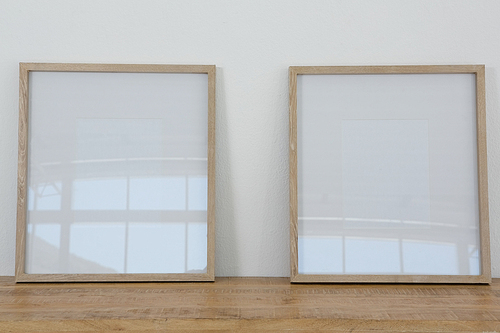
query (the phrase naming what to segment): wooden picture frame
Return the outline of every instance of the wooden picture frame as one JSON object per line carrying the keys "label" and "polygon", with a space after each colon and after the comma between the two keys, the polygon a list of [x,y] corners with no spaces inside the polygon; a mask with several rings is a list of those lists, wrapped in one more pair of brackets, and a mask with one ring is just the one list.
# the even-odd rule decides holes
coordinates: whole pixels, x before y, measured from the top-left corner
{"label": "wooden picture frame", "polygon": [[15,282],[165,281],[214,281],[215,219],[215,65],[87,64],[51,63],[20,63],[18,190]]}
{"label": "wooden picture frame", "polygon": [[289,152],[290,188],[290,205],[291,283],[329,283],[333,282],[368,283],[491,283],[489,235],[485,100],[485,65],[451,65],[447,66],[293,66],[289,68],[290,148]]}

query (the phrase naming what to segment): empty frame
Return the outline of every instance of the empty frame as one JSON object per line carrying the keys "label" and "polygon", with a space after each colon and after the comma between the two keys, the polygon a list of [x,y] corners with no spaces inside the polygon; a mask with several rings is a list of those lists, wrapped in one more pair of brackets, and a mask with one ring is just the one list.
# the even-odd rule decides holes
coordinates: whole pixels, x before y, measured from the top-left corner
{"label": "empty frame", "polygon": [[290,196],[291,234],[291,282],[372,282],[489,283],[491,279],[488,219],[484,65],[465,66],[380,66],[358,67],[290,67]]}
{"label": "empty frame", "polygon": [[215,119],[215,66],[178,65],[39,64],[35,63],[20,63],[20,99],[16,282],[53,281],[214,281]]}

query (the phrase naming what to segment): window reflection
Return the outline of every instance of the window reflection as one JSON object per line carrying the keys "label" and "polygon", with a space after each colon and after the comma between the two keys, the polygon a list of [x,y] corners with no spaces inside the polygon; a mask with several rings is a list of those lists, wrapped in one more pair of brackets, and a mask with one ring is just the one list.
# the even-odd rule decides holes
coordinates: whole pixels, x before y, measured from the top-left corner
{"label": "window reflection", "polygon": [[472,275],[480,275],[480,267],[479,254],[479,250],[477,246],[469,245],[468,247],[469,261],[469,273]]}
{"label": "window reflection", "polygon": [[208,185],[207,181],[207,177],[197,176],[199,177],[188,177],[188,210],[206,210],[207,204],[207,189]]}
{"label": "window reflection", "polygon": [[37,186],[32,186],[28,188],[28,210],[61,210],[61,182],[52,182],[50,183],[45,183],[37,184]]}
{"label": "window reflection", "polygon": [[59,273],[201,273],[207,272],[207,167],[206,148],[201,151],[192,151],[189,144],[199,150],[201,139],[191,140],[183,135],[167,139],[180,142],[188,141],[187,146],[181,147],[174,145],[165,149],[165,125],[157,119],[79,119],[77,126],[77,152],[73,159],[63,162],[39,163],[30,176],[28,195],[27,255],[26,272],[34,274]]}
{"label": "window reflection", "polygon": [[[125,233],[126,227],[125,223],[74,223],[70,229],[69,251],[72,256],[86,260],[80,261],[71,260],[69,263],[69,271],[73,273],[124,273],[125,247]],[[90,261],[92,265],[85,264]]]}
{"label": "window reflection", "polygon": [[207,224],[198,222],[192,222],[187,224],[187,268],[186,272],[201,273],[207,273]]}
{"label": "window reflection", "polygon": [[158,178],[136,178],[130,179],[129,198],[130,196],[130,209],[135,210],[186,210],[186,177],[166,177]]}
{"label": "window reflection", "polygon": [[[298,254],[299,273],[304,274],[397,274],[420,275],[479,275],[481,271],[478,248],[474,244],[476,231],[451,223],[435,223],[428,221],[373,220],[346,218],[327,218],[299,217]],[[457,243],[454,239],[455,235],[462,232],[469,232],[469,238]],[[387,234],[396,237],[388,239]]]}
{"label": "window reflection", "polygon": [[298,270],[300,274],[336,274],[344,272],[342,256],[343,258],[343,240],[339,237],[309,237],[305,236],[298,238],[298,251],[299,255],[298,266]]}
{"label": "window reflection", "polygon": [[89,180],[75,180],[73,183],[73,210],[125,210],[127,207],[127,179],[91,179]]}
{"label": "window reflection", "polygon": [[[324,125],[317,121],[312,121],[314,113],[299,113],[297,117],[303,117],[298,126],[298,253],[299,273],[306,274],[479,275],[481,271],[479,254],[476,248],[479,244],[477,183],[471,175],[477,174],[471,154],[452,162],[451,156],[457,152],[450,152],[444,141],[438,149],[436,144],[429,144],[430,134],[435,129],[432,122],[424,119],[356,119],[336,119],[332,122],[326,122],[321,131],[316,127]],[[446,168],[435,166],[438,159],[444,159]],[[317,133],[334,133],[326,140]],[[442,136],[443,140],[455,140]],[[451,168],[458,165],[458,169]]]}
{"label": "window reflection", "polygon": [[403,240],[403,255],[405,272],[412,274],[431,274],[454,275],[459,274],[458,269],[458,255],[456,245],[454,244],[427,242],[408,240]]}
{"label": "window reflection", "polygon": [[179,210],[207,210],[207,176],[189,176],[179,177],[172,177],[134,178],[86,180],[74,180],[73,185],[73,210]]}
{"label": "window reflection", "polygon": [[393,239],[381,239],[359,238],[345,238],[345,273],[356,274],[362,273],[369,274],[394,274],[402,271],[399,258],[400,254],[398,248],[398,241]]}
{"label": "window reflection", "polygon": [[60,242],[61,226],[57,224],[41,224],[37,225],[29,224],[27,230],[27,239],[26,250],[29,255],[26,256],[26,265],[29,270],[44,273],[49,273],[58,269],[58,262],[59,256],[58,249],[60,246]]}
{"label": "window reflection", "polygon": [[183,273],[187,272],[192,273],[197,273],[206,272],[206,223],[174,223],[130,223],[128,240],[126,270],[127,273],[139,273],[143,272],[160,273]]}
{"label": "window reflection", "polygon": [[[27,273],[144,273],[206,273],[207,257],[207,226],[206,222],[207,192],[207,176],[176,176],[174,177],[124,178],[120,179],[79,179],[69,183],[72,189],[71,210],[65,211],[61,206],[61,187],[57,195],[45,189],[39,193],[58,198],[58,205],[49,206],[48,202],[57,202],[53,199],[44,201],[32,191],[28,198],[32,221],[38,221],[28,225],[27,249],[31,254],[27,256],[30,260],[26,263]],[[69,218],[73,218],[73,223],[67,223]],[[134,211],[138,211],[135,215],[128,215]],[[157,222],[163,219],[169,222]],[[47,261],[46,257],[54,258]],[[53,212],[48,212],[50,206]],[[46,210],[47,214],[39,211]],[[66,244],[60,244],[66,240]]]}

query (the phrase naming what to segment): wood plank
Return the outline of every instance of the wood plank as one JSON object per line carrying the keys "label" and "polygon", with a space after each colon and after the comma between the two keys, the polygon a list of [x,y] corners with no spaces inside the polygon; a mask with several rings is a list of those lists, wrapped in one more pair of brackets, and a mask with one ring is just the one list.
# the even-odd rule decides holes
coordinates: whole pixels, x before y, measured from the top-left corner
{"label": "wood plank", "polygon": [[283,330],[301,332],[367,332],[371,331],[398,332],[491,332],[500,331],[500,279],[493,279],[492,285],[365,284],[290,284],[289,278],[218,278],[212,283],[14,283],[14,277],[0,277],[0,332],[87,332],[106,331],[151,332],[162,330],[177,332],[207,331],[228,332],[276,331]]}
{"label": "wood plank", "polygon": [[291,281],[294,282],[298,274],[298,194],[297,165],[297,73],[293,67],[289,67],[289,72],[289,191],[290,231],[290,271]]}
{"label": "wood plank", "polygon": [[421,74],[444,73],[468,73],[473,74],[484,69],[484,65],[411,65],[407,66],[404,65],[400,66],[290,66],[290,70],[292,70],[297,74],[366,74]]}
{"label": "wood plank", "polygon": [[479,213],[479,225],[481,249],[481,265],[483,273],[486,277],[491,277],[490,239],[489,222],[488,180],[487,161],[486,111],[485,82],[485,66],[478,66],[476,74],[476,121],[477,143],[478,187],[479,193],[478,197]]}
{"label": "wood plank", "polygon": [[166,73],[207,73],[215,71],[214,65],[198,65],[154,64],[111,64],[89,63],[21,63],[20,67],[27,71],[42,71],[65,72],[128,72],[132,73],[137,72]]}
{"label": "wood plank", "polygon": [[214,331],[241,332],[280,331],[284,330],[294,332],[319,332],[323,331],[336,332],[371,332],[375,331],[392,332],[492,332],[500,331],[500,323],[475,321],[462,322],[444,321],[430,321],[426,322],[416,321],[401,322],[388,320],[379,321],[373,320],[308,319],[272,319],[248,320],[226,319],[178,319],[156,320],[138,320],[112,319],[110,320],[87,320],[49,321],[43,320],[28,322],[0,322],[1,332],[81,332],[114,331],[139,332],[156,332],[160,330],[167,330],[171,332]]}

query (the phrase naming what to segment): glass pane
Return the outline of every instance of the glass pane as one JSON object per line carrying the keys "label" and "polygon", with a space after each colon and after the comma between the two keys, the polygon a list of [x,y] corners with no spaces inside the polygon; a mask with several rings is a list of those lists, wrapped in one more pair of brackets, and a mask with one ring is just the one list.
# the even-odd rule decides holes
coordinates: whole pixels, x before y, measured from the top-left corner
{"label": "glass pane", "polygon": [[208,74],[63,72],[30,72],[30,117],[28,182],[29,188],[28,201],[26,273],[179,273],[206,272],[207,260],[207,176],[208,112]]}
{"label": "glass pane", "polygon": [[480,275],[479,258],[479,227],[476,140],[475,74],[386,74],[382,75],[298,75],[297,88],[298,215],[299,225],[299,273],[305,274]]}

